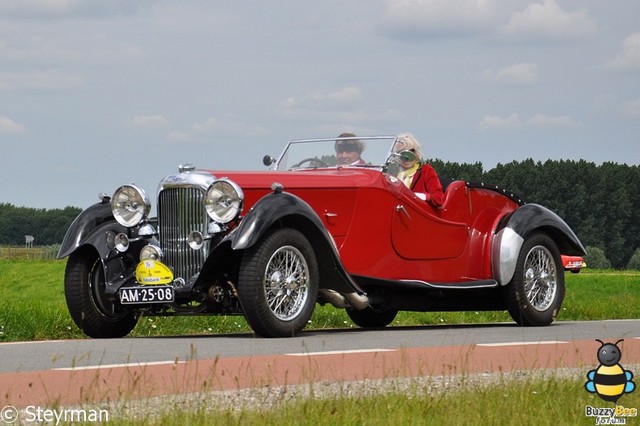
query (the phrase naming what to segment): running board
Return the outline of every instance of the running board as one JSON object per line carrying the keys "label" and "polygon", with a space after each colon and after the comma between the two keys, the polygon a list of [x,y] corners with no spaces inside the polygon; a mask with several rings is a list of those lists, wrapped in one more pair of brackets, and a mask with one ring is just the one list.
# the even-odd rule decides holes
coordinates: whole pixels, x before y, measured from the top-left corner
{"label": "running board", "polygon": [[385,288],[426,289],[453,290],[486,289],[499,287],[499,282],[493,279],[477,280],[473,280],[457,282],[429,282],[418,280],[386,280],[363,276],[353,276],[354,280],[360,285],[364,287],[376,286]]}
{"label": "running board", "polygon": [[418,288],[426,288],[458,290],[472,289],[493,288],[499,287],[499,283],[495,280],[478,280],[462,282],[440,283],[434,283],[412,280],[400,280],[401,283],[406,283],[409,287]]}

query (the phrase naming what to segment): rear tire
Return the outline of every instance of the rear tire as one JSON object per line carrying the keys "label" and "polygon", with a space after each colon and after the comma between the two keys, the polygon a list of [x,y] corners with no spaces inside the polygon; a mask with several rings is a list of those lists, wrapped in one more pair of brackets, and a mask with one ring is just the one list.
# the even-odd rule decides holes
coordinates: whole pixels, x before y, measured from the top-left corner
{"label": "rear tire", "polygon": [[64,286],[66,302],[71,316],[75,323],[87,336],[95,338],[116,338],[123,337],[130,333],[137,323],[137,319],[131,311],[107,299],[104,292],[106,284],[103,267],[98,254],[94,250],[86,249],[72,253],[67,262],[65,273],[65,282]]}
{"label": "rear tire", "polygon": [[312,246],[303,234],[294,229],[282,228],[269,234],[243,254],[238,281],[238,294],[246,319],[256,334],[265,337],[292,337],[304,329],[312,314],[316,303],[319,279],[318,265]]}
{"label": "rear tire", "polygon": [[505,297],[509,313],[517,324],[525,326],[545,326],[551,324],[559,312],[565,295],[565,280],[560,253],[555,243],[548,235],[541,233],[535,233],[525,239],[518,257],[514,275],[510,283],[504,287]]}
{"label": "rear tire", "polygon": [[380,328],[385,327],[393,321],[397,315],[398,311],[394,309],[377,310],[369,306],[362,310],[346,309],[347,314],[354,323],[360,327],[365,328]]}

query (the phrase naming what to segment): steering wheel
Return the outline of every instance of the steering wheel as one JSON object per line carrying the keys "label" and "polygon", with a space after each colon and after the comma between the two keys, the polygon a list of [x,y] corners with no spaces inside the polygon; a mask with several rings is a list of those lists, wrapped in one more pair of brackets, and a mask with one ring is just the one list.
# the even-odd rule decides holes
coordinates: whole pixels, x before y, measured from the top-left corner
{"label": "steering wheel", "polygon": [[310,158],[306,158],[291,166],[291,168],[296,168],[301,167],[301,165],[307,162],[309,163],[309,167],[328,167],[327,163],[317,158],[316,158],[308,157]]}

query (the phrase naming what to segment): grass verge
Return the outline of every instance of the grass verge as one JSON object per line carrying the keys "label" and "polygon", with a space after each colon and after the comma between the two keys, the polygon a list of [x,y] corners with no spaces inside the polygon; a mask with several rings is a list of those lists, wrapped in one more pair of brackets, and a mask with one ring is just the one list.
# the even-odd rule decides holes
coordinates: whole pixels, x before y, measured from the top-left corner
{"label": "grass verge", "polygon": [[[66,261],[34,259],[12,260],[0,259],[0,341],[13,341],[79,338],[85,337],[77,328],[69,316],[64,298],[63,283]],[[592,320],[640,318],[640,272],[596,271],[587,269],[579,274],[566,274],[566,298],[558,320]],[[251,331],[242,316],[205,316],[201,317],[142,317],[130,336],[148,336],[233,333]],[[414,325],[507,322],[512,321],[507,312],[400,312],[392,325]],[[317,306],[313,316],[307,328],[311,329],[355,327],[344,311],[330,306]]]}
{"label": "grass verge", "polygon": [[[615,406],[585,391],[581,371],[569,370],[558,373],[544,372],[523,372],[504,374],[457,377],[429,377],[350,383],[312,384],[286,388],[239,390],[234,396],[227,393],[209,393],[164,397],[142,402],[131,401],[112,410],[119,424],[132,425],[234,425],[377,425],[442,424],[465,425],[492,424],[508,425],[545,424],[561,425],[596,424],[596,419],[586,415],[586,406],[611,408]],[[627,394],[620,399],[619,405],[636,408],[640,406],[640,394]],[[628,422],[638,421],[637,417],[627,417]]]}

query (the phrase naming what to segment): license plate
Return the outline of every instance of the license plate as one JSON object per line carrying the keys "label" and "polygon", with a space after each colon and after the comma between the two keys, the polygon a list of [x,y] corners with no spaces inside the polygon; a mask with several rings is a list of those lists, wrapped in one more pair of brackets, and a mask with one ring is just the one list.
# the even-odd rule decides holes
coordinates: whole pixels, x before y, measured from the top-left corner
{"label": "license plate", "polygon": [[120,304],[148,304],[168,302],[174,302],[174,289],[170,286],[146,286],[144,287],[129,287],[121,288],[119,292]]}

